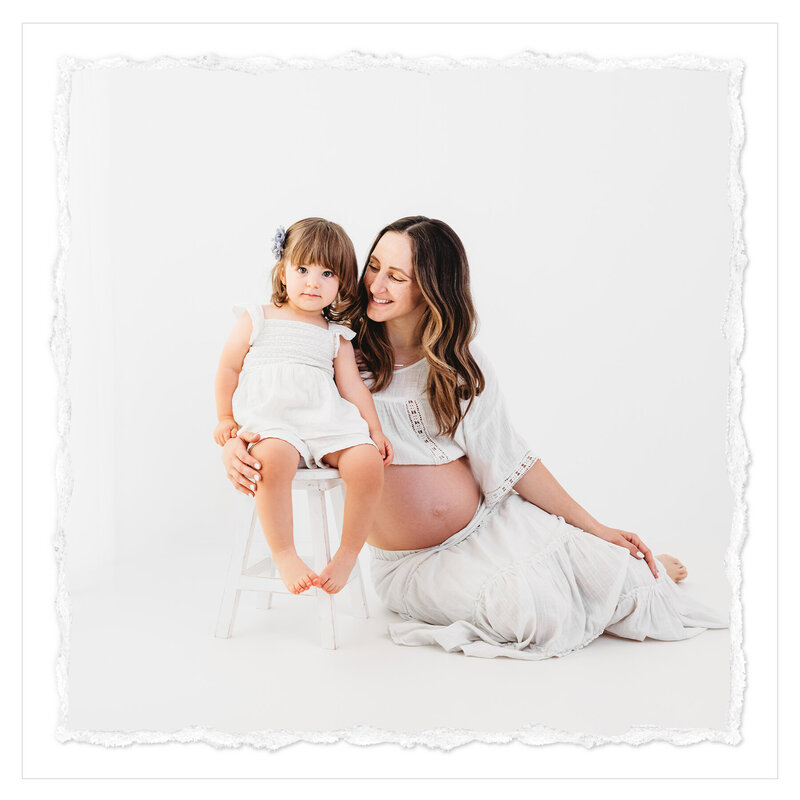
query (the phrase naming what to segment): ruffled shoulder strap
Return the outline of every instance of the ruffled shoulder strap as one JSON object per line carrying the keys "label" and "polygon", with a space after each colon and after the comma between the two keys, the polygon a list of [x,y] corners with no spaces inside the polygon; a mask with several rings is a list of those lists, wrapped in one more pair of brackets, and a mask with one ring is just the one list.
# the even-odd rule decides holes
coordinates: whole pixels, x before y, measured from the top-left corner
{"label": "ruffled shoulder strap", "polygon": [[248,313],[252,321],[253,327],[249,342],[251,346],[262,330],[264,322],[264,318],[263,307],[259,304],[238,304],[233,306],[233,312],[238,319],[243,313]]}
{"label": "ruffled shoulder strap", "polygon": [[351,329],[337,323],[329,322],[329,328],[334,338],[334,359],[338,354],[340,343],[340,336],[349,341],[355,337],[356,333]]}

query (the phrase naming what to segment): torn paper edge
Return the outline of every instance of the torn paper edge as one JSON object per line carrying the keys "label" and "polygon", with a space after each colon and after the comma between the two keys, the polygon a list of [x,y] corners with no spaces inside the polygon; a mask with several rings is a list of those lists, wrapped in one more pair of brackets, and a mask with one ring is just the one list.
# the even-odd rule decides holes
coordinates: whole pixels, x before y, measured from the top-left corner
{"label": "torn paper edge", "polygon": [[[56,667],[59,714],[56,736],[60,742],[77,741],[113,747],[168,742],[203,742],[218,748],[250,747],[275,750],[297,742],[330,743],[341,741],[356,745],[394,743],[407,748],[420,746],[447,751],[471,742],[540,744],[573,743],[589,747],[620,743],[638,745],[657,740],[683,746],[706,741],[739,744],[746,674],[742,627],[741,554],[747,531],[745,493],[750,455],[741,421],[743,374],[740,362],[744,341],[743,281],[747,258],[743,235],[744,190],[740,167],[745,132],[740,98],[744,63],[740,59],[722,60],[690,55],[650,58],[596,60],[584,55],[549,56],[528,51],[503,59],[430,57],[410,58],[398,54],[380,55],[354,51],[329,59],[256,57],[237,59],[208,54],[190,58],[161,57],[145,61],[116,57],[92,60],[64,57],[58,63],[59,78],[53,131],[57,157],[58,251],[53,270],[54,316],[50,346],[58,376],[56,480],[57,496],[57,521],[54,547],[57,566],[56,610],[60,636]],[[142,70],[185,68],[235,71],[253,74],[283,69],[406,70],[428,74],[449,69],[516,68],[543,69],[561,67],[592,71],[665,68],[727,72],[730,129],[728,198],[733,224],[729,290],[721,329],[730,343],[727,403],[727,468],[735,500],[731,536],[725,559],[726,573],[731,589],[730,638],[730,699],[727,729],[679,729],[645,725],[632,726],[625,734],[615,736],[565,731],[536,724],[501,733],[440,728],[414,732],[399,732],[364,726],[332,731],[263,730],[237,734],[197,726],[169,732],[70,730],[67,726],[69,710],[68,683],[71,619],[71,605],[65,577],[66,546],[65,521],[72,491],[72,473],[69,446],[71,403],[68,390],[71,343],[64,284],[65,269],[71,237],[68,185],[69,105],[74,72],[124,68]]]}

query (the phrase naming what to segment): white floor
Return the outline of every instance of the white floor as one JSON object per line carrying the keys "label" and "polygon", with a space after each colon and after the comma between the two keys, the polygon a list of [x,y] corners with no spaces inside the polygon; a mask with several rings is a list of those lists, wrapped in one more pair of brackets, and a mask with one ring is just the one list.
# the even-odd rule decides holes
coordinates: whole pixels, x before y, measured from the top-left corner
{"label": "white floor", "polygon": [[[481,731],[510,731],[534,723],[562,730],[615,735],[641,724],[678,728],[726,729],[729,698],[729,631],[710,631],[684,642],[632,642],[606,635],[564,658],[536,662],[507,659],[477,659],[431,647],[397,647],[387,635],[386,624],[400,618],[380,604],[369,583],[367,554],[363,553],[371,618],[362,621],[347,614],[343,595],[339,595],[340,648],[332,652],[319,646],[315,602],[311,599],[275,596],[272,610],[258,610],[253,594],[244,594],[232,639],[215,639],[213,634],[226,564],[218,549],[147,565],[130,563],[111,580],[84,588],[73,587],[68,728],[72,730],[171,731],[194,725],[229,732],[268,730],[329,731],[364,725],[385,730],[411,732],[443,727]],[[719,570],[700,595],[691,575],[686,590],[723,605],[728,591]]]}

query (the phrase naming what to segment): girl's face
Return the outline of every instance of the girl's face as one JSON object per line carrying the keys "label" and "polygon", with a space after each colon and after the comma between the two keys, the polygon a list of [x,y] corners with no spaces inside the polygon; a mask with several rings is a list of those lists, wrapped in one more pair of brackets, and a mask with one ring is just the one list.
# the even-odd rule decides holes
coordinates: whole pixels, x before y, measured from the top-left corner
{"label": "girl's face", "polygon": [[299,265],[288,263],[282,268],[281,281],[285,285],[290,307],[294,307],[297,311],[310,312],[321,311],[335,301],[339,288],[339,278],[328,268],[317,264]]}
{"label": "girl's face", "polygon": [[372,321],[381,322],[400,318],[413,313],[421,314],[426,304],[413,272],[411,242],[405,234],[391,231],[384,234],[375,246],[364,275],[364,282],[368,297],[367,315]]}

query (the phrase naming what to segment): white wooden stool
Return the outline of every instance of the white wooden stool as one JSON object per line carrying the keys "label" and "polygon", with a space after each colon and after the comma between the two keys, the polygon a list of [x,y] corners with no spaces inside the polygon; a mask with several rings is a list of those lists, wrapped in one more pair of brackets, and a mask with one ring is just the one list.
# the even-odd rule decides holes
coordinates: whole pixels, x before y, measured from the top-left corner
{"label": "white wooden stool", "polygon": [[[265,593],[262,608],[271,608],[272,593],[289,594],[295,598],[312,597],[316,599],[323,647],[335,650],[337,646],[337,635],[334,596],[315,586],[300,595],[293,595],[280,579],[273,561],[269,556],[249,565],[251,547],[255,537],[263,536],[254,507],[248,529],[243,528],[237,532],[230,561],[215,633],[217,638],[229,638],[232,633],[241,592],[250,591]],[[299,469],[292,483],[292,491],[304,490],[307,494],[310,532],[313,550],[313,569],[319,574],[331,559],[331,529],[335,530],[340,539],[343,520],[344,502],[344,482],[335,468]],[[358,560],[341,592],[350,593],[351,608],[356,616],[368,618],[366,593]],[[331,495],[335,520],[330,519],[326,498],[328,491]]]}

